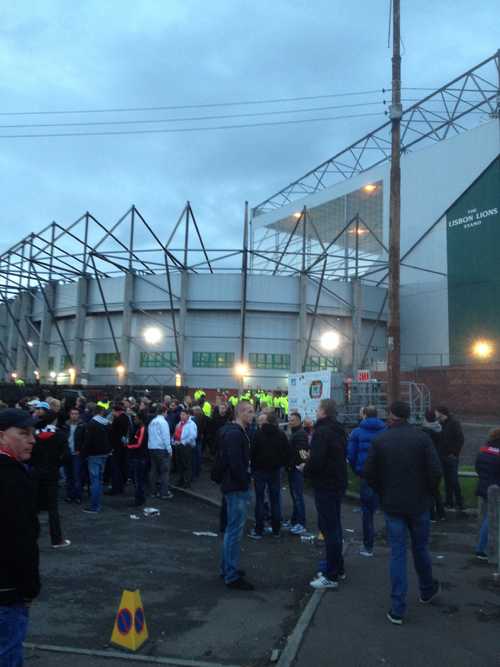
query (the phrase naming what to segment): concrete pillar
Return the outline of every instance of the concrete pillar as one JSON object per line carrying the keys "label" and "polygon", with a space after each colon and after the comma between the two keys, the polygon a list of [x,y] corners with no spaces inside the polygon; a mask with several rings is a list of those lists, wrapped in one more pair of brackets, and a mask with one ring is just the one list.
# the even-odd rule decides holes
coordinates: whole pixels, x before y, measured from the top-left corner
{"label": "concrete pillar", "polygon": [[[40,373],[41,380],[49,381],[49,374],[48,363],[51,339],[52,317],[49,309],[45,300],[43,300],[40,329],[40,336],[38,354],[38,366]],[[57,281],[51,281],[43,288],[48,302],[53,310],[56,296]],[[55,358],[55,366],[54,370],[56,370],[59,361]]]}
{"label": "concrete pillar", "polygon": [[186,354],[186,331],[187,309],[188,292],[189,282],[189,275],[187,271],[182,271],[180,275],[180,293],[179,316],[179,324],[178,328],[179,334],[179,348],[180,358],[178,362],[183,384],[185,384]]}
{"label": "concrete pillar", "polygon": [[299,336],[297,348],[297,356],[295,366],[295,372],[301,372],[307,345],[307,277],[305,273],[301,273],[299,277],[299,321],[298,326],[299,332]]}
{"label": "concrete pillar", "polygon": [[86,331],[85,332],[88,301],[89,279],[87,276],[83,276],[78,279],[77,286],[77,297],[75,317],[75,331],[72,355],[73,361],[76,371],[76,383],[79,383],[81,379],[81,372],[83,364],[83,354]]}
{"label": "concrete pillar", "polygon": [[[20,330],[27,341],[32,338],[27,319],[30,316],[32,307],[32,296],[30,292],[22,292],[18,298],[20,300],[19,309],[19,318],[18,322]],[[33,379],[32,375],[28,376],[29,358],[21,338],[18,334],[18,340],[16,360],[16,369],[19,376],[27,381],[32,381]]]}
{"label": "concrete pillar", "polygon": [[362,313],[362,287],[359,279],[352,279],[351,284],[352,322],[352,371],[353,377],[355,380],[361,361],[361,349]]}
{"label": "concrete pillar", "polygon": [[131,355],[130,355],[134,295],[135,277],[134,273],[127,273],[125,276],[123,301],[122,332],[120,344],[120,349],[121,359],[126,369],[125,377],[123,379],[124,384],[129,384],[134,374],[130,369]]}

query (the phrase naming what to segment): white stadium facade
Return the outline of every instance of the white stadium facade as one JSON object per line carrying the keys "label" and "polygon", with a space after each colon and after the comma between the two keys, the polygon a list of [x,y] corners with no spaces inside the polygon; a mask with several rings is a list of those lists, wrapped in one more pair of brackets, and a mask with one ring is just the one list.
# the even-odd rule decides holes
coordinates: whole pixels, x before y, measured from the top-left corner
{"label": "white stadium facade", "polygon": [[[40,232],[30,234],[0,256],[0,357],[4,379],[84,384],[174,385],[209,388],[254,387],[285,390],[289,373],[320,369],[337,369],[348,376],[360,369],[384,370],[386,357],[387,255],[389,219],[390,123],[385,124],[252,209],[245,208],[242,246],[207,248],[191,205],[187,203],[176,225],[165,231],[150,224],[134,206],[112,226],[87,213],[66,227],[53,222]],[[402,112],[401,287],[402,367],[465,364],[473,351],[494,358],[500,348],[500,188],[499,52]]]}

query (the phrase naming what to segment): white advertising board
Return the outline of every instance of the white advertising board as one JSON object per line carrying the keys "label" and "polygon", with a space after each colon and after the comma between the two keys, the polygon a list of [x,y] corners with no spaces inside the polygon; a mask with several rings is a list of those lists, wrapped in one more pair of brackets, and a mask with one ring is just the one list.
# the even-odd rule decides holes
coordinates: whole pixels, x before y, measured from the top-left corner
{"label": "white advertising board", "polygon": [[316,419],[316,413],[320,400],[331,398],[332,392],[332,375],[331,371],[315,371],[296,374],[290,374],[288,381],[289,414],[293,411],[299,412],[303,418]]}

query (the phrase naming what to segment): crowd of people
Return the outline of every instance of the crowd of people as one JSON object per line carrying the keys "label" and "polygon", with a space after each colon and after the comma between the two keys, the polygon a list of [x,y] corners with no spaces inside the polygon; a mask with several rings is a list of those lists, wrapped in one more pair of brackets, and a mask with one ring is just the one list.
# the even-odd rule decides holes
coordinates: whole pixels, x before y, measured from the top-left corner
{"label": "crowd of people", "polygon": [[[384,513],[391,554],[391,607],[386,617],[394,624],[402,624],[406,609],[407,580],[406,555],[409,534],[422,603],[429,603],[441,590],[434,577],[428,547],[431,521],[446,520],[446,509],[464,510],[458,474],[459,457],[465,439],[459,422],[444,405],[427,412],[422,426],[409,424],[410,407],[401,401],[391,404],[387,420],[380,419],[374,406],[363,408],[358,426],[350,432],[338,421],[334,400],[320,400],[315,423],[296,412],[287,415],[288,406],[279,395],[280,402],[266,401],[266,394],[241,396],[236,400],[220,395],[212,406],[201,389],[182,400],[167,395],[155,403],[146,397],[110,400],[63,402],[51,397],[27,397],[11,407],[0,404],[0,525],[6,542],[0,553],[0,664],[16,664],[26,632],[29,605],[40,591],[38,556],[38,512],[48,510],[51,545],[56,549],[71,547],[71,541],[63,536],[58,506],[61,488],[65,502],[80,505],[85,513],[97,515],[104,509],[103,495],[121,496],[135,508],[144,505],[148,496],[171,502],[177,486],[188,490],[201,473],[203,458],[209,463],[211,480],[220,486],[222,498],[221,517],[222,553],[220,574],[229,590],[255,590],[240,566],[240,545],[246,530],[252,487],[255,495],[255,521],[247,536],[255,541],[280,536],[283,531],[299,536],[308,532],[305,483],[311,486],[319,533],[324,541],[325,555],[320,571],[310,582],[313,589],[335,589],[346,576],[342,522],[342,502],[348,486],[348,466],[359,479],[363,539],[360,556],[373,557],[375,541],[374,516],[379,506]],[[500,483],[500,429],[493,432],[477,456],[478,495],[481,499],[481,525],[476,556],[487,560],[488,526],[488,487]],[[282,483],[286,475],[292,508],[289,518],[283,515]],[[445,501],[441,499],[440,482],[444,477]]]}

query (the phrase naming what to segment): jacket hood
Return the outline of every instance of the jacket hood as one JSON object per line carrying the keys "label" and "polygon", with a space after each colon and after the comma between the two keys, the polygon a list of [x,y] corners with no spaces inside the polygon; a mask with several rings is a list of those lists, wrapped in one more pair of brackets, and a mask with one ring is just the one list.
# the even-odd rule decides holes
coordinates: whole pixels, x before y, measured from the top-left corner
{"label": "jacket hood", "polygon": [[314,428],[319,426],[328,425],[337,433],[345,436],[345,431],[341,423],[334,419],[329,417],[325,417],[316,421]]}
{"label": "jacket hood", "polygon": [[266,435],[274,435],[279,431],[279,427],[273,424],[265,423],[261,425],[261,428],[262,432]]}
{"label": "jacket hood", "polygon": [[361,421],[359,426],[364,429],[375,432],[386,429],[386,424],[380,419],[376,417],[370,417]]}

